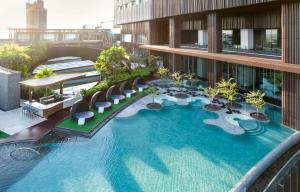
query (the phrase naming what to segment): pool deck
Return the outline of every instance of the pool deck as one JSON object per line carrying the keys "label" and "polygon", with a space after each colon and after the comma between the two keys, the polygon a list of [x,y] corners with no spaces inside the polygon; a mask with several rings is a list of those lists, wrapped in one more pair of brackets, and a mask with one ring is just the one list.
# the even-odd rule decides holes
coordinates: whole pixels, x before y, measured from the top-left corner
{"label": "pool deck", "polygon": [[0,140],[0,144],[16,142],[21,141],[34,140],[34,141],[38,140],[42,138],[49,133],[56,124],[63,119],[69,116],[69,109],[65,109],[65,110],[59,112],[47,119],[47,120],[40,123],[36,125],[30,127],[19,132],[4,139],[2,139]]}

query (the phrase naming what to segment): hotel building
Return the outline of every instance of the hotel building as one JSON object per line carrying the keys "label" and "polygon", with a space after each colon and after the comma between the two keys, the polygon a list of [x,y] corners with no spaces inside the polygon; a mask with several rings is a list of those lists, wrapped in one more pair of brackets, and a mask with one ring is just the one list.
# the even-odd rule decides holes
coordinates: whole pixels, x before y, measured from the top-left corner
{"label": "hotel building", "polygon": [[180,71],[194,73],[208,86],[213,86],[221,79],[235,78],[239,85],[240,93],[258,89],[263,90],[266,94],[266,100],[271,103],[280,106],[282,110],[282,123],[289,127],[300,130],[300,2],[284,0],[115,0],[115,24],[121,25],[122,45],[134,52],[145,51],[164,57],[164,65],[174,71]]}

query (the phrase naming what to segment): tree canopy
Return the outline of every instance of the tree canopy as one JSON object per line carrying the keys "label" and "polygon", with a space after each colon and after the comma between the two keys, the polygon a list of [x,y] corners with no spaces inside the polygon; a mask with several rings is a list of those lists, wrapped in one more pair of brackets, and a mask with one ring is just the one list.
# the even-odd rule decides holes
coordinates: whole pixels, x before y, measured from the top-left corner
{"label": "tree canopy", "polygon": [[27,54],[28,50],[28,47],[22,47],[15,44],[6,44],[0,47],[0,62],[1,66],[14,70],[19,71],[21,72],[23,77],[26,77],[30,68],[32,60],[30,56]]}
{"label": "tree canopy", "polygon": [[265,104],[264,97],[265,97],[265,93],[261,92],[263,91],[257,90],[259,91],[252,91],[246,94],[245,95],[246,102],[250,104],[256,108],[257,110],[257,114],[258,112],[258,110],[263,108]]}
{"label": "tree canopy", "polygon": [[107,77],[112,76],[112,77],[116,78],[117,73],[124,69],[124,63],[123,61],[127,58],[125,58],[127,54],[124,48],[119,46],[112,46],[112,47],[101,52],[101,53],[96,62],[95,66],[98,71],[105,77]]}

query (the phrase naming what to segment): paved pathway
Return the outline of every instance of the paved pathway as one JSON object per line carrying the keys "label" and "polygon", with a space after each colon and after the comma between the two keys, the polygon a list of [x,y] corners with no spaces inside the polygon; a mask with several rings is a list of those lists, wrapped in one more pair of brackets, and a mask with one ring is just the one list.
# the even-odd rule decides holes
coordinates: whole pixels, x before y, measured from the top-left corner
{"label": "paved pathway", "polygon": [[23,130],[33,126],[42,122],[46,120],[47,119],[41,118],[36,116],[32,118],[23,114],[22,112],[22,108],[20,108],[6,112],[1,112],[0,115],[0,130],[10,135],[16,134],[17,133]]}

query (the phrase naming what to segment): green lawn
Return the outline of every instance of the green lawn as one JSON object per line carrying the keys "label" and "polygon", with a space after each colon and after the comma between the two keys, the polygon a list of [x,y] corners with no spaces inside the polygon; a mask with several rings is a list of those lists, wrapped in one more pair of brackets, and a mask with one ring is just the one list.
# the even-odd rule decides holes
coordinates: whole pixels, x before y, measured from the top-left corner
{"label": "green lawn", "polygon": [[118,110],[123,107],[127,104],[145,95],[145,93],[137,93],[131,98],[127,98],[123,101],[119,103],[121,104],[115,105],[113,104],[111,108],[106,110],[103,114],[98,114],[98,111],[94,110],[93,111],[95,114],[95,118],[92,120],[86,122],[85,125],[79,126],[77,121],[71,120],[73,119],[68,118],[64,120],[59,124],[56,127],[60,129],[67,129],[75,131],[77,131],[85,133],[89,133],[93,130],[101,123],[105,120],[111,115]]}
{"label": "green lawn", "polygon": [[0,132],[0,139],[3,139],[9,136],[9,135],[1,131]]}

